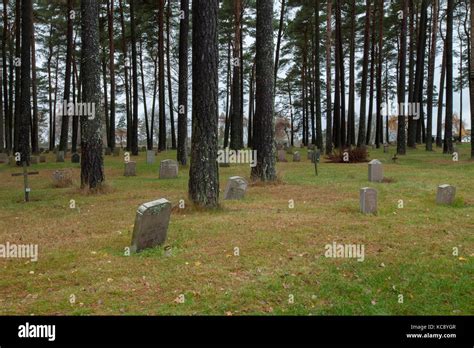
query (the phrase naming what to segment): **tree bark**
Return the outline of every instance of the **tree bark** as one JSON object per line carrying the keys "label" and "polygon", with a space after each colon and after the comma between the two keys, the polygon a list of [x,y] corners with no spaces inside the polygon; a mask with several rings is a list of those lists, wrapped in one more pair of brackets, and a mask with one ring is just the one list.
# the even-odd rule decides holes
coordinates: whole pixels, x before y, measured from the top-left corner
{"label": "tree bark", "polygon": [[101,128],[102,124],[99,116],[101,111],[100,90],[100,50],[99,27],[99,3],[95,0],[81,0],[81,31],[82,35],[81,40],[82,44],[81,57],[81,74],[83,98],[82,102],[89,103],[96,106],[96,117],[92,118],[81,116],[81,149],[82,153],[81,164],[81,188],[95,189],[100,187],[105,179],[103,168],[102,143]]}
{"label": "tree bark", "polygon": [[31,84],[31,40],[33,32],[32,17],[33,15],[32,0],[22,0],[21,13],[22,13],[21,26],[22,24],[21,33],[21,90],[20,113],[20,117],[18,125],[18,132],[19,136],[18,143],[18,151],[21,155],[21,163],[25,163],[29,166],[30,158],[30,132],[31,110],[31,92],[30,88]]}
{"label": "tree bark", "polygon": [[[66,104],[69,103],[70,94],[71,78],[72,57],[73,41],[73,20],[72,16],[71,11],[73,11],[73,0],[68,0],[67,5],[67,32],[66,37],[67,45],[66,60],[64,89],[63,100]],[[69,118],[67,110],[63,110],[63,114],[61,116],[61,134],[60,139],[59,150],[66,152],[68,147],[69,122]]]}
{"label": "tree bark", "polygon": [[355,51],[356,29],[356,7],[355,0],[351,0],[350,5],[350,16],[351,20],[350,37],[350,51],[349,86],[349,94],[348,117],[347,144],[348,146],[355,145]]}
{"label": "tree bark", "polygon": [[3,81],[3,106],[5,122],[5,128],[4,126],[5,136],[5,148],[8,154],[11,152],[12,140],[11,142],[12,134],[12,123],[10,110],[9,105],[8,83],[9,79],[7,67],[8,66],[7,57],[6,50],[7,52],[7,40],[10,40],[8,33],[8,0],[3,0],[3,19],[2,42],[2,59],[3,67],[2,65]]}
{"label": "tree bark", "polygon": [[367,85],[369,62],[370,36],[371,0],[366,0],[366,13],[365,17],[364,38],[364,47],[362,69],[361,92],[360,108],[359,117],[359,129],[357,143],[358,148],[365,147],[366,125],[366,109],[367,89]]}
{"label": "tree bark", "polygon": [[427,123],[426,132],[426,151],[433,151],[432,144],[432,129],[433,107],[434,81],[435,66],[437,41],[438,21],[438,4],[439,0],[433,0],[432,23],[431,49],[430,50],[428,73],[427,98]]}
{"label": "tree bark", "polygon": [[121,38],[122,50],[124,65],[124,77],[125,81],[124,85],[125,91],[126,110],[127,128],[127,140],[126,149],[131,151],[132,137],[132,117],[130,111],[130,103],[129,80],[129,74],[128,69],[130,69],[127,54],[127,44],[125,31],[124,10],[122,0],[119,0],[120,21],[121,25]]}
{"label": "tree bark", "polygon": [[470,47],[468,47],[469,57],[469,72],[470,76],[469,81],[470,103],[471,127],[471,133],[470,137],[471,141],[471,159],[474,159],[474,56],[470,50],[474,47],[474,27],[471,23],[474,23],[474,15],[473,6],[471,0],[470,13],[471,24],[470,28],[470,40],[468,40]]}
{"label": "tree bark", "polygon": [[319,15],[320,7],[320,0],[316,0],[314,3],[315,21],[315,49],[314,53],[315,65],[315,72],[314,76],[315,84],[314,90],[315,90],[316,117],[316,144],[319,150],[323,150],[322,128],[321,111],[321,101],[320,66],[319,53],[320,55],[320,19]]}
{"label": "tree bark", "polygon": [[166,126],[165,103],[165,76],[164,59],[165,61],[164,52],[164,0],[158,0],[158,46],[159,68],[159,135],[159,140],[158,149],[161,151],[166,150],[167,146],[167,133]]}
{"label": "tree bark", "polygon": [[331,78],[331,39],[332,33],[331,24],[332,0],[327,1],[327,19],[326,26],[327,24],[326,33],[326,154],[330,154],[333,150],[332,131],[332,106],[331,99],[332,101]]}
{"label": "tree bark", "polygon": [[193,23],[192,54],[193,95],[192,100],[193,123],[191,158],[189,177],[189,198],[197,205],[209,208],[218,207],[219,187],[219,176],[217,159],[218,141],[218,11],[219,5],[217,0],[193,0],[192,5],[193,18],[200,18]]}
{"label": "tree bark", "polygon": [[442,65],[441,68],[439,88],[438,101],[437,127],[436,140],[436,146],[440,148],[443,146],[442,131],[442,122],[443,108],[444,110],[443,104],[445,87],[446,69],[446,54],[447,56],[446,47],[446,43],[444,39],[441,34],[444,42],[443,49]]}
{"label": "tree bark", "polygon": [[241,6],[241,0],[234,0],[234,31],[233,54],[233,71],[232,94],[232,105],[230,135],[230,148],[237,150],[243,148],[243,116],[241,112],[241,88],[240,84],[241,80],[240,73],[241,66],[240,65],[240,28]]}
{"label": "tree bark", "polygon": [[453,55],[448,53],[453,51],[453,22],[454,0],[447,0],[447,18],[446,41],[446,48],[447,52],[446,59],[446,107],[445,126],[444,143],[443,152],[446,154],[452,154],[453,150]]}
{"label": "tree bark", "polygon": [[170,117],[170,119],[171,145],[172,149],[177,149],[176,139],[175,126],[173,104],[173,100],[171,71],[170,52],[170,34],[171,28],[170,24],[171,10],[171,1],[168,0],[167,4],[166,27],[166,48],[167,70],[168,97]]}
{"label": "tree bark", "polygon": [[187,165],[187,160],[188,152],[187,148],[188,138],[187,124],[188,106],[188,42],[189,20],[189,0],[181,0],[181,12],[182,16],[180,19],[179,44],[179,71],[178,102],[179,106],[178,111],[178,143],[177,160],[183,165]]}
{"label": "tree bark", "polygon": [[[411,0],[403,0],[402,4],[403,8],[403,15],[401,27],[401,33],[400,56],[399,60],[400,62],[398,88],[398,102],[399,106],[403,106],[405,102],[405,94],[406,90],[405,86],[406,78],[407,38],[408,2]],[[406,119],[404,113],[399,108],[398,115],[397,144],[397,154],[402,155],[406,155]]]}
{"label": "tree bark", "polygon": [[[274,89],[276,88],[276,84],[278,71],[279,67],[279,61],[280,53],[281,41],[283,34],[284,19],[285,11],[285,4],[286,0],[281,0],[280,16],[279,23],[277,41],[275,53],[274,74],[274,82],[275,80],[274,86],[275,84]],[[274,93],[275,95],[275,90]]]}
{"label": "tree bark", "polygon": [[110,98],[109,131],[108,146],[113,150],[116,144],[115,140],[115,136],[116,128],[115,123],[116,103],[115,101],[116,97],[115,74],[115,62],[114,57],[115,53],[114,32],[113,28],[114,22],[114,0],[107,0],[108,12],[108,25],[109,47],[109,62],[110,84]]}
{"label": "tree bark", "polygon": [[31,27],[31,76],[31,84],[32,94],[33,108],[31,126],[31,149],[33,154],[39,154],[39,123],[37,89],[37,84],[36,61],[36,45],[35,41],[34,20],[32,12]]}
{"label": "tree bark", "polygon": [[376,111],[376,134],[375,143],[377,148],[380,148],[380,144],[383,143],[383,121],[381,111],[383,101],[382,80],[383,51],[383,28],[384,6],[384,1],[380,0],[379,6],[379,10],[378,17],[379,15],[378,41],[378,51],[377,59],[378,57],[376,84],[377,84],[376,95],[376,102],[377,106]]}
{"label": "tree bark", "polygon": [[[132,102],[132,138],[131,147],[132,155],[137,156],[139,151],[138,148],[138,71],[137,54],[136,29],[135,6],[135,0],[130,0],[131,34],[132,56],[132,87],[133,91]],[[162,33],[162,26],[160,29],[160,33]]]}
{"label": "tree bark", "polygon": [[277,178],[275,166],[274,127],[274,113],[273,94],[274,88],[273,31],[272,21],[273,9],[273,0],[259,0],[257,3],[256,38],[256,107],[254,121],[254,130],[256,130],[254,140],[254,146],[257,151],[257,165],[251,169],[251,176],[253,180],[270,181],[275,181]]}

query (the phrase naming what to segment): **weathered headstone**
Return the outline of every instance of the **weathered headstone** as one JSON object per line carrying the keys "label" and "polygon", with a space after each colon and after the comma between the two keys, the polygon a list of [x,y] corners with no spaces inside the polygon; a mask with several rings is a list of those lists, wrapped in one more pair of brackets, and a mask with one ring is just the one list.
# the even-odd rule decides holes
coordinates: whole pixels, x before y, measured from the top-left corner
{"label": "weathered headstone", "polygon": [[78,153],[74,153],[71,158],[71,162],[74,163],[80,163],[80,155]]}
{"label": "weathered headstone", "polygon": [[147,150],[146,152],[146,156],[147,164],[154,164],[155,162],[155,154],[154,150]]}
{"label": "weathered headstone", "polygon": [[313,152],[312,150],[308,150],[307,155],[307,159],[312,160]]}
{"label": "weathered headstone", "polygon": [[39,156],[30,156],[30,164],[39,164],[40,160],[39,161]]}
{"label": "weathered headstone", "polygon": [[284,150],[278,150],[278,162],[287,162],[286,157],[286,151]]}
{"label": "weathered headstone", "polygon": [[374,188],[365,187],[360,189],[360,209],[361,213],[366,214],[373,214],[377,213],[377,192]]}
{"label": "weathered headstone", "polygon": [[8,161],[8,155],[5,153],[0,153],[0,163],[7,163]]}
{"label": "weathered headstone", "polygon": [[382,164],[379,160],[375,159],[371,161],[370,161],[368,165],[368,180],[371,182],[382,182],[383,180],[383,168]]}
{"label": "weathered headstone", "polygon": [[301,156],[299,152],[294,152],[293,155],[293,162],[300,162],[301,160]]}
{"label": "weathered headstone", "polygon": [[162,198],[158,200],[142,204],[137,210],[133,234],[131,244],[131,252],[138,252],[144,249],[154,247],[165,242],[171,213],[171,203],[167,200]]}
{"label": "weathered headstone", "polygon": [[248,184],[246,180],[244,178],[237,176],[232,176],[234,177],[230,177],[225,190],[224,197],[225,200],[236,200],[243,199],[245,195],[247,188]]}
{"label": "weathered headstone", "polygon": [[279,150],[283,150],[283,144],[280,143],[276,145],[276,149]]}
{"label": "weathered headstone", "polygon": [[64,162],[65,160],[65,152],[63,151],[58,151],[56,155],[56,162]]}
{"label": "weathered headstone", "polygon": [[177,178],[178,174],[178,164],[176,161],[167,159],[169,160],[165,160],[161,161],[159,175],[160,179],[164,179]]}
{"label": "weathered headstone", "polygon": [[53,186],[58,188],[62,188],[71,186],[73,184],[72,179],[72,174],[70,170],[57,170],[53,172],[52,178],[53,182]]}
{"label": "weathered headstone", "polygon": [[453,186],[447,184],[443,184],[443,185],[438,186],[436,201],[437,204],[447,204],[449,205],[453,203],[455,198],[456,188]]}
{"label": "weathered headstone", "polygon": [[44,155],[40,155],[39,158],[40,163],[45,163],[46,161],[46,156]]}
{"label": "weathered headstone", "polygon": [[116,147],[113,149],[113,156],[115,157],[119,157],[120,155],[120,148]]}
{"label": "weathered headstone", "polygon": [[136,162],[132,161],[131,161],[124,163],[124,176],[136,176]]}
{"label": "weathered headstone", "polygon": [[388,144],[384,144],[383,147],[384,153],[388,153],[389,145]]}

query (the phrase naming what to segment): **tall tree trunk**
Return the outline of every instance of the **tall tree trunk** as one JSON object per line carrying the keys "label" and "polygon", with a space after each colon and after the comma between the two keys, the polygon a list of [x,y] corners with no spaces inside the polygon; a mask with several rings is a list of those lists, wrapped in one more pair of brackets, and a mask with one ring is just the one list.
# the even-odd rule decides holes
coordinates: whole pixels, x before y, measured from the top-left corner
{"label": "tall tree trunk", "polygon": [[[108,102],[107,73],[107,54],[105,45],[102,45],[102,53],[101,57],[102,63],[102,71],[103,87],[104,109],[104,117],[106,132],[106,141],[108,142],[110,138],[109,129],[109,106]],[[105,17],[100,17],[100,32],[103,33],[104,29],[105,21]],[[107,143],[107,147],[111,148],[110,147]]]}
{"label": "tall tree trunk", "polygon": [[438,4],[439,0],[433,0],[432,21],[431,46],[429,60],[428,74],[427,97],[427,111],[426,144],[426,151],[433,151],[432,144],[432,137],[433,105],[434,83],[435,64],[436,58],[437,37],[438,25]]}
{"label": "tall tree trunk", "polygon": [[444,39],[441,34],[444,42],[443,49],[442,63],[440,77],[439,89],[438,102],[437,125],[436,142],[436,146],[440,148],[443,146],[442,131],[442,126],[443,104],[445,87],[446,69],[446,58],[447,54],[446,49],[446,43]]}
{"label": "tall tree trunk", "polygon": [[14,53],[13,44],[13,31],[14,30],[10,29],[8,39],[8,50],[9,54],[8,63],[9,67],[8,92],[8,111],[9,134],[9,139],[8,148],[10,154],[14,147],[14,85],[16,76],[15,75],[14,56],[13,51]]}
{"label": "tall tree trunk", "polygon": [[[82,102],[95,104],[96,108],[96,113],[100,115],[101,104],[100,99],[100,50],[99,27],[99,3],[95,0],[81,0],[81,31],[82,35],[81,39],[82,45],[81,56],[81,77],[83,98]],[[87,117],[81,117],[81,149],[82,153],[81,164],[81,187],[84,188],[94,189],[100,187],[105,179],[103,167],[101,123],[100,117],[96,117],[91,119]]]}
{"label": "tall tree trunk", "polygon": [[[415,21],[417,16],[415,8],[415,1],[409,1],[410,23],[409,29],[410,35],[409,52],[408,83],[409,88],[408,97],[408,102],[411,104],[415,102],[414,88],[415,82],[415,55],[416,43],[417,43],[415,27],[416,27]],[[411,118],[413,117],[408,117],[407,124],[408,122],[407,133],[407,145],[411,147],[415,146],[415,141],[413,137],[416,132],[416,122]],[[410,134],[412,134],[411,136],[413,139],[410,141]]]}
{"label": "tall tree trunk", "polygon": [[405,96],[406,90],[405,86],[406,78],[406,69],[407,47],[407,31],[408,9],[408,2],[411,0],[403,0],[402,4],[403,8],[403,15],[401,27],[401,34],[400,55],[399,59],[400,63],[399,73],[398,90],[398,103],[400,107],[398,110],[398,118],[397,141],[397,154],[402,155],[406,155],[406,120],[404,112],[399,109],[404,106],[405,102]]}
{"label": "tall tree trunk", "polygon": [[383,53],[383,28],[384,6],[384,1],[380,0],[379,7],[379,15],[378,42],[378,52],[377,75],[376,82],[377,86],[376,99],[377,106],[376,113],[376,136],[375,143],[377,148],[379,148],[381,143],[383,143],[383,121],[381,111],[383,101],[382,80]]}
{"label": "tall tree trunk", "polygon": [[217,161],[218,139],[218,6],[218,0],[193,0],[192,5],[193,17],[201,19],[193,23],[192,55],[193,95],[192,99],[193,121],[191,160],[189,176],[189,198],[196,204],[204,207],[213,208],[218,206],[219,188],[219,174]]}
{"label": "tall tree trunk", "polygon": [[341,25],[342,27],[341,10],[341,0],[336,0],[336,32],[338,39],[336,39],[337,48],[338,54],[338,58],[336,59],[336,63],[339,67],[340,98],[340,125],[339,129],[340,133],[340,143],[339,148],[346,145],[346,137],[345,100],[345,75],[344,60],[343,43],[342,32]]}
{"label": "tall tree trunk", "polygon": [[[255,94],[254,92],[255,70],[255,59],[252,65],[250,81],[249,86],[249,101],[248,122],[248,148],[252,148],[253,147],[252,143],[253,139],[252,137],[253,133],[253,129],[252,124],[253,126],[254,108],[254,103],[255,105],[254,98]],[[291,105],[291,100],[290,103]]]}
{"label": "tall tree trunk", "polygon": [[[448,53],[446,57],[446,106],[445,127],[445,131],[443,152],[449,154],[453,153],[453,55]],[[446,48],[447,52],[453,52],[453,24],[454,0],[447,0],[447,18],[446,41]]]}
{"label": "tall tree trunk", "polygon": [[[143,50],[142,39],[140,36],[140,42],[139,59],[140,69],[141,83],[143,100],[144,108],[145,126],[146,130],[147,146],[152,140],[150,130],[148,112],[145,81],[144,77],[143,60]],[[151,148],[147,147],[148,150],[152,150]]]}
{"label": "tall tree trunk", "polygon": [[[73,58],[73,102],[76,103],[81,100],[81,85],[80,78],[78,74],[76,61],[74,53]],[[79,128],[79,117],[75,116],[77,117],[73,117],[72,124],[72,131],[71,152],[73,153],[77,153],[78,138]],[[77,45],[74,43],[74,47]],[[76,88],[77,90],[77,96],[76,93]],[[75,52],[75,48],[74,51]]]}
{"label": "tall tree trunk", "polygon": [[165,113],[165,75],[164,60],[165,60],[164,51],[164,0],[158,0],[158,45],[159,67],[159,134],[159,140],[158,149],[161,151],[166,150],[167,146],[166,114]]}
{"label": "tall tree trunk", "polygon": [[180,20],[179,43],[179,79],[178,102],[179,106],[178,111],[178,143],[177,160],[183,165],[187,165],[187,158],[188,154],[187,151],[188,136],[187,125],[188,103],[188,42],[189,20],[189,0],[181,0],[181,6],[182,16]]}
{"label": "tall tree trunk", "polygon": [[332,0],[328,0],[327,3],[326,42],[326,154],[330,154],[333,150],[332,131],[332,105],[331,101],[332,97],[331,82],[331,39],[332,33],[331,24]]}
{"label": "tall tree trunk", "polygon": [[371,0],[366,0],[366,13],[365,17],[364,38],[364,47],[362,69],[361,92],[361,96],[359,118],[359,129],[357,143],[358,148],[365,147],[366,125],[366,110],[367,88],[368,71],[369,63],[370,36]]}
{"label": "tall tree trunk", "polygon": [[273,28],[272,24],[273,6],[273,0],[258,0],[257,5],[256,42],[256,107],[254,121],[254,129],[256,130],[254,140],[255,150],[257,150],[257,165],[251,169],[251,176],[254,180],[269,181],[273,181],[277,178],[275,169],[274,126],[273,118],[274,114],[273,93],[274,76],[273,43]]}
{"label": "tall tree trunk", "polygon": [[109,127],[109,131],[108,146],[113,150],[115,147],[115,135],[116,131],[115,120],[116,106],[115,101],[116,97],[115,74],[115,64],[114,57],[115,53],[114,32],[113,28],[114,22],[114,0],[107,0],[108,12],[108,25],[109,47],[109,62],[110,84],[110,104]]}
{"label": "tall tree trunk", "polygon": [[[135,6],[135,0],[130,0],[131,43],[132,47],[132,88],[133,92],[132,101],[132,138],[131,147],[132,155],[137,156],[139,151],[138,148],[138,79],[137,54],[136,29]],[[162,34],[162,27],[159,29]]]}
{"label": "tall tree trunk", "polygon": [[232,106],[232,100],[229,106],[230,93],[231,95],[232,76],[231,69],[232,71],[231,58],[231,40],[230,37],[228,42],[227,59],[227,75],[226,98],[226,110],[224,130],[224,139],[223,144],[225,149],[229,146],[230,122]]}
{"label": "tall tree trunk", "polygon": [[[291,134],[290,135],[290,141],[292,148],[294,145],[294,123],[293,106],[291,90],[291,88],[289,80],[287,81],[288,87],[289,104],[290,108],[290,130]],[[254,111],[253,114],[254,116]]]}
{"label": "tall tree trunk", "polygon": [[280,16],[279,23],[277,41],[275,53],[274,74],[274,89],[276,89],[276,84],[279,66],[279,62],[280,52],[281,42],[283,34],[284,18],[286,9],[285,6],[285,1],[287,0],[281,0]]}
{"label": "tall tree trunk", "polygon": [[31,126],[31,145],[33,154],[39,154],[39,128],[38,109],[37,86],[36,59],[36,45],[35,40],[34,21],[32,13],[31,27],[32,25],[31,32],[31,80],[32,98],[33,104],[33,108]]}
{"label": "tall tree trunk", "polygon": [[149,150],[153,150],[154,129],[156,108],[156,102],[158,83],[157,84],[158,78],[158,56],[156,55],[153,59],[154,66],[154,70],[153,77],[154,75],[153,90],[152,107],[151,114],[150,135],[150,136],[147,140],[147,149]]}
{"label": "tall tree trunk", "polygon": [[[73,41],[73,16],[71,12],[73,9],[73,0],[68,0],[67,5],[67,32],[66,37],[67,45],[66,60],[65,77],[65,81],[63,99],[66,104],[69,103],[70,94],[71,76]],[[66,152],[68,145],[69,119],[67,110],[63,110],[63,114],[61,116],[61,134],[60,139],[59,150]]]}
{"label": "tall tree trunk", "polygon": [[232,105],[230,135],[230,148],[237,150],[243,148],[243,118],[241,112],[241,89],[240,84],[241,80],[240,73],[241,66],[240,65],[240,29],[241,7],[241,0],[234,0],[234,31],[233,54],[233,72],[232,95]]}
{"label": "tall tree trunk", "polygon": [[31,44],[33,24],[32,25],[33,15],[32,0],[22,0],[21,41],[21,98],[20,109],[19,132],[18,151],[21,155],[21,162],[28,165],[30,160],[30,147],[29,143],[30,139],[31,101],[31,92],[30,88],[31,84]]}
{"label": "tall tree trunk", "polygon": [[11,153],[12,139],[12,123],[10,110],[9,105],[8,83],[9,79],[7,67],[8,66],[7,59],[7,41],[10,40],[8,33],[8,0],[3,0],[3,19],[2,42],[2,59],[3,67],[2,65],[3,83],[3,106],[5,122],[5,146],[7,153]]}
{"label": "tall tree trunk", "polygon": [[172,149],[177,149],[176,139],[175,124],[174,118],[172,84],[171,72],[170,49],[171,44],[170,41],[170,35],[171,29],[170,22],[170,18],[172,14],[171,11],[171,1],[168,0],[167,5],[166,28],[166,48],[167,70],[168,97],[170,117],[170,125]]}
{"label": "tall tree trunk", "polygon": [[369,102],[368,115],[367,126],[366,145],[370,145],[368,144],[371,143],[372,130],[373,116],[373,110],[374,88],[375,66],[375,51],[376,37],[375,33],[377,12],[376,9],[376,2],[374,2],[372,26],[371,35],[371,41],[370,74]]}
{"label": "tall tree trunk", "polygon": [[[470,39],[468,39],[468,49],[469,71],[469,81],[470,103],[471,127],[471,133],[470,137],[471,141],[471,159],[474,159],[474,56],[471,51],[474,46],[474,27],[471,23],[474,23],[474,13],[472,4],[471,0],[470,13],[471,24],[470,28]],[[467,30],[465,26],[466,34],[467,36],[468,34]]]}
{"label": "tall tree trunk", "polygon": [[130,111],[130,103],[129,80],[129,66],[127,54],[127,44],[125,31],[124,10],[122,0],[119,0],[120,21],[121,25],[121,38],[122,50],[124,65],[124,77],[125,81],[124,85],[125,89],[126,112],[127,126],[127,142],[126,149],[131,151],[132,137],[132,117]]}
{"label": "tall tree trunk", "polygon": [[52,144],[53,150],[56,146],[56,131],[57,121],[56,123],[57,117],[57,111],[58,93],[59,87],[58,89],[59,79],[59,60],[60,56],[59,52],[59,48],[58,48],[56,56],[55,73],[55,79],[54,96],[53,117]]}
{"label": "tall tree trunk", "polygon": [[348,146],[355,145],[355,51],[356,29],[356,7],[355,0],[351,0],[350,5],[350,16],[351,20],[350,39],[350,51],[349,86],[349,94],[348,117],[347,144]]}
{"label": "tall tree trunk", "polygon": [[321,99],[320,70],[320,19],[319,15],[320,7],[320,0],[316,0],[314,3],[315,21],[314,35],[315,37],[315,50],[314,54],[315,64],[314,63],[315,69],[314,79],[315,87],[314,86],[315,93],[316,115],[316,144],[318,149],[322,150],[323,148],[322,130],[321,109]]}
{"label": "tall tree trunk", "polygon": [[14,125],[14,153],[19,152],[19,140],[20,134],[19,134],[21,123],[21,115],[20,111],[21,105],[21,20],[22,0],[17,0],[15,3],[15,58],[14,62],[15,72],[15,102]]}

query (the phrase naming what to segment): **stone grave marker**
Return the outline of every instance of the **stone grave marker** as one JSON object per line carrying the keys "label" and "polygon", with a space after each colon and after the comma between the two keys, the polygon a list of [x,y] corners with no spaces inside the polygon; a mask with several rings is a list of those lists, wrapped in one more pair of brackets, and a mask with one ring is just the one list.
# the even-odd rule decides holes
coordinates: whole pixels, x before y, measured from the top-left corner
{"label": "stone grave marker", "polygon": [[128,177],[129,176],[136,176],[136,162],[132,161],[131,161],[124,163],[124,176]]}
{"label": "stone grave marker", "polygon": [[154,150],[147,150],[146,153],[146,158],[147,164],[154,164],[155,162],[155,154]]}
{"label": "stone grave marker", "polygon": [[30,159],[30,164],[39,164],[40,161],[39,156],[31,156]]}
{"label": "stone grave marker", "polygon": [[299,152],[294,152],[293,155],[293,162],[300,162],[301,160],[301,156]]}
{"label": "stone grave marker", "polygon": [[370,161],[368,165],[368,180],[371,182],[382,182],[383,180],[383,168],[382,164],[379,160],[375,159],[371,161]]}
{"label": "stone grave marker", "polygon": [[121,148],[115,147],[113,150],[113,156],[115,157],[119,157],[121,152],[120,149]]}
{"label": "stone grave marker", "polygon": [[152,248],[165,242],[171,213],[171,203],[163,198],[158,200],[142,204],[137,210],[133,234],[131,244],[131,252],[138,252],[147,248]]}
{"label": "stone grave marker", "polygon": [[0,163],[8,163],[8,154],[4,153],[0,153]]}
{"label": "stone grave marker", "polygon": [[278,150],[278,162],[287,162],[286,157],[286,151],[284,150]]}
{"label": "stone grave marker", "polygon": [[374,188],[365,187],[360,189],[360,209],[361,213],[366,214],[376,214],[377,212],[377,192]]}
{"label": "stone grave marker", "polygon": [[63,151],[58,151],[56,155],[57,155],[56,158],[56,162],[64,162],[65,160],[65,152]]}
{"label": "stone grave marker", "polygon": [[57,188],[63,188],[67,187],[72,186],[73,183],[72,178],[72,174],[70,170],[57,170],[53,172],[52,178],[53,182],[53,186]]}
{"label": "stone grave marker", "polygon": [[71,162],[74,163],[80,163],[80,155],[78,153],[74,153],[71,158]]}
{"label": "stone grave marker", "polygon": [[388,144],[384,144],[383,147],[384,153],[388,153],[389,145]]}
{"label": "stone grave marker", "polygon": [[44,155],[40,155],[39,158],[40,163],[46,163],[46,156]]}
{"label": "stone grave marker", "polygon": [[313,152],[312,150],[308,150],[307,155],[307,159],[312,160]]}
{"label": "stone grave marker", "polygon": [[239,200],[244,198],[247,188],[248,184],[247,182],[244,178],[237,176],[232,176],[234,177],[230,177],[225,190],[224,197],[225,200]]}
{"label": "stone grave marker", "polygon": [[168,160],[165,160],[161,161],[160,167],[159,174],[160,179],[164,179],[177,178],[178,176],[178,164],[176,161],[167,159]]}
{"label": "stone grave marker", "polygon": [[443,185],[438,186],[436,199],[436,203],[439,204],[444,204],[451,205],[454,201],[456,192],[456,188],[453,186],[447,184],[443,184]]}

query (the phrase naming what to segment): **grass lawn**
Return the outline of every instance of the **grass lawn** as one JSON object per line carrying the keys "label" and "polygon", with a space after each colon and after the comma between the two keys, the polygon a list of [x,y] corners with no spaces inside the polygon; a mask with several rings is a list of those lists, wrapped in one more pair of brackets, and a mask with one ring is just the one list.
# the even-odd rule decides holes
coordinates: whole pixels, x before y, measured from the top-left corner
{"label": "grass lawn", "polygon": [[[370,151],[370,157],[383,161],[387,183],[368,183],[367,164],[319,164],[319,177],[302,149],[302,162],[279,163],[277,167],[281,182],[276,185],[251,185],[243,201],[221,201],[220,210],[199,211],[187,204],[188,168],[180,168],[179,179],[158,180],[159,161],[177,156],[173,150],[160,154],[155,165],[146,165],[143,151],[137,159],[137,177],[123,177],[123,158],[105,156],[106,194],[86,195],[79,190],[80,171],[78,164],[54,162],[52,153],[48,155],[47,163],[31,166],[41,174],[30,177],[31,203],[23,203],[22,178],[10,176],[22,169],[0,164],[0,243],[39,244],[38,262],[21,259],[0,259],[0,315],[118,315],[123,314],[144,315],[244,315],[253,314],[276,315],[474,315],[474,162],[469,161],[469,145],[462,145],[458,163],[439,151],[427,153],[421,148],[399,157],[398,163],[392,163],[393,146],[386,155],[382,150]],[[165,254],[163,246],[126,257],[124,250],[130,244],[136,210],[139,204],[164,197],[174,205],[165,245],[171,246],[171,254]],[[325,244],[364,244],[365,258],[362,263],[352,258],[325,258]],[[359,189],[366,186],[378,189],[378,216],[362,215],[359,211]],[[436,186],[446,183],[457,186],[457,199],[451,207],[435,205]],[[54,169],[73,168],[75,183],[73,188],[53,188],[51,176]],[[228,177],[238,175],[249,178],[249,165],[233,165],[229,168],[220,168],[221,199]],[[180,199],[187,201],[185,209],[178,209]],[[70,209],[70,199],[76,200],[76,209]],[[294,200],[294,209],[289,208],[289,200]],[[399,200],[403,200],[404,208],[398,208]],[[453,248],[458,248],[459,254],[453,256]]]}

